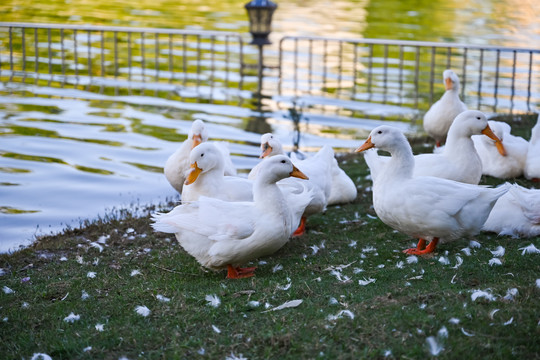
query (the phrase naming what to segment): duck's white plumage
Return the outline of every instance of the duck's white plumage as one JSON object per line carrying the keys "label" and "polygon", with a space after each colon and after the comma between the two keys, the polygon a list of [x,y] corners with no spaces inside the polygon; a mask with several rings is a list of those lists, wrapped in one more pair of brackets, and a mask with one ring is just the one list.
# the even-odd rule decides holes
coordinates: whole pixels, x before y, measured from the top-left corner
{"label": "duck's white plumage", "polygon": [[521,137],[512,135],[510,125],[504,122],[494,121],[488,121],[489,126],[495,135],[500,139],[507,155],[503,156],[496,147],[496,142],[492,139],[485,136],[472,136],[475,148],[482,162],[482,174],[504,179],[518,177],[522,175],[524,170],[525,164],[527,158],[528,142]]}
{"label": "duck's white plumage", "polygon": [[[276,183],[286,177],[297,174],[297,170],[286,156],[274,156],[265,163],[253,185],[254,202],[229,202],[212,198],[202,197],[197,201],[177,206],[170,213],[154,215],[154,229],[163,232],[174,233],[182,247],[202,265],[215,270],[227,267],[231,276],[231,268],[259,257],[271,254],[280,249],[288,240],[293,227],[291,223],[293,215]],[[311,199],[310,192],[302,192],[297,202],[303,201],[305,206]],[[252,271],[244,272],[239,268],[239,277],[252,276]]]}
{"label": "duck's white plumage", "polygon": [[[182,192],[182,188],[189,170],[189,155],[192,149],[201,143],[208,141],[209,135],[204,123],[202,120],[197,119],[192,124],[186,140],[181,145],[167,160],[164,167],[164,173],[171,186],[180,193]],[[236,175],[237,173],[231,159],[227,143],[219,142],[214,142],[222,154],[225,166],[225,175]]]}
{"label": "duck's white plumage", "polygon": [[234,176],[225,176],[225,165],[223,155],[213,142],[203,143],[192,149],[189,157],[190,169],[182,191],[182,202],[198,200],[200,196],[210,197],[228,201],[251,201],[253,198],[253,182],[245,178]]}
{"label": "duck's white plumage", "polygon": [[420,254],[433,251],[439,239],[449,241],[472,236],[478,233],[481,229],[497,199],[507,191],[508,187],[490,188],[457,182],[441,178],[424,176],[413,177],[413,172],[415,159],[410,146],[406,138],[398,129],[384,125],[376,128],[372,131],[368,140],[356,151],[363,151],[374,146],[391,153],[391,158],[380,168],[380,172],[373,180],[373,202],[376,213],[383,222],[391,227],[408,235],[422,239],[433,239],[434,246],[429,245],[425,250],[419,249],[409,249],[408,252]]}
{"label": "duck's white plumage", "polygon": [[460,100],[459,95],[460,85],[459,78],[452,70],[448,69],[443,72],[443,80],[446,90],[442,97],[431,106],[424,116],[423,123],[424,129],[426,133],[435,139],[438,145],[439,145],[445,141],[449,128],[456,116],[467,109],[466,105]]}
{"label": "duck's white plumage", "polygon": [[540,114],[539,112],[536,125],[533,127],[530,140],[529,139],[527,158],[525,167],[524,174],[527,179],[531,179],[540,180]]}
{"label": "duck's white plumage", "polygon": [[509,235],[513,237],[531,237],[540,235],[540,189],[528,189],[513,183],[509,192],[502,196],[496,203],[483,227],[483,230],[495,232],[501,235]]}
{"label": "duck's white plumage", "polygon": [[355,200],[357,196],[357,190],[356,186],[350,177],[340,168],[338,162],[334,157],[331,172],[332,170],[331,190],[327,201],[328,205],[334,205],[343,204],[351,202]]}
{"label": "duck's white plumage", "polygon": [[[483,134],[482,137],[488,137],[499,143],[499,149],[504,152],[504,148],[500,145],[500,141],[493,133],[488,125],[488,121],[486,117],[482,112],[474,110],[468,110],[459,114],[452,124],[448,133],[447,141],[442,151],[437,153],[421,154],[414,156],[415,161],[413,175],[414,177],[423,176],[433,176],[465,183],[474,184],[478,184],[482,175],[482,163],[479,156],[476,151],[473,140],[471,139],[472,135],[478,135]],[[379,156],[375,150],[371,150],[365,152],[365,158],[374,178],[378,176],[379,170],[384,164],[389,161],[389,157]]]}

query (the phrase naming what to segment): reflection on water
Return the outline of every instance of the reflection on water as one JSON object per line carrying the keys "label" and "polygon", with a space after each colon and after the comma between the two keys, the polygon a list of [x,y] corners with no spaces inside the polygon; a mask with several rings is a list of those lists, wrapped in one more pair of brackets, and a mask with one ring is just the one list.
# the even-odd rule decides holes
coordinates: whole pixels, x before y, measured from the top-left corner
{"label": "reflection on water", "polygon": [[[162,168],[167,158],[186,137],[193,120],[199,118],[207,122],[211,139],[229,141],[234,164],[244,173],[258,162],[260,133],[271,131],[291,150],[295,134],[294,112],[326,100],[325,107],[340,109],[333,114],[326,112],[307,114],[298,125],[302,135],[300,141],[302,150],[313,151],[328,143],[339,151],[348,151],[356,147],[372,128],[380,124],[376,118],[383,114],[407,120],[419,115],[409,108],[363,102],[304,97],[301,103],[272,108],[264,117],[252,110],[251,92],[241,92],[234,86],[239,80],[217,72],[211,75],[223,80],[220,88],[199,86],[195,92],[188,86],[183,87],[147,82],[153,76],[169,77],[163,69],[156,75],[152,69],[141,67],[141,72],[132,72],[137,66],[127,67],[119,63],[118,74],[129,72],[129,87],[136,90],[143,84],[148,91],[125,92],[126,84],[108,80],[101,85],[114,91],[97,92],[73,86],[69,79],[60,87],[50,87],[45,77],[35,86],[27,84],[16,88],[0,87],[0,252],[31,242],[34,235],[56,232],[67,226],[78,226],[80,220],[104,215],[109,209],[161,202],[179,197],[163,177]],[[407,1],[353,1],[298,1],[280,2],[274,23],[273,44],[267,53],[276,55],[276,40],[285,35],[317,35],[350,38],[383,38],[465,42],[515,46],[529,46],[540,43],[539,11],[532,3],[524,4],[513,1],[415,1],[413,6]],[[246,1],[223,1],[212,4],[212,10],[197,1],[183,1],[173,6],[162,0],[131,2],[119,1],[68,2],[57,0],[33,4],[20,0],[7,0],[0,4],[3,21],[23,21],[94,24],[247,31],[247,19],[243,5]],[[77,48],[80,53],[98,53],[101,49],[85,46],[101,39],[89,39],[81,33],[74,43],[67,39],[61,46]],[[45,55],[49,48],[37,50],[39,67],[54,66]],[[408,121],[392,123],[407,131],[415,131]],[[73,70],[81,70],[85,63],[73,63]],[[84,85],[88,79],[79,76],[76,83]],[[103,53],[104,58],[110,59],[114,53]],[[359,111],[366,116],[347,116]],[[133,61],[142,61],[135,53]],[[199,82],[195,77],[186,82]],[[212,59],[218,67],[220,59]],[[169,51],[164,45],[162,53]],[[230,103],[231,98],[241,99]]]}

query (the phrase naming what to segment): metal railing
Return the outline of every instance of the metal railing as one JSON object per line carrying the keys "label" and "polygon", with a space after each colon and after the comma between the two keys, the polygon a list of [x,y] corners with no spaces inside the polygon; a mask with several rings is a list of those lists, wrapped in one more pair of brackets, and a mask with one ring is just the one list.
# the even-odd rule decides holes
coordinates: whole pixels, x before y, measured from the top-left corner
{"label": "metal railing", "polygon": [[14,84],[65,87],[111,94],[167,94],[167,98],[174,94],[182,99],[205,99],[210,102],[242,97],[241,93],[245,87],[243,72],[244,47],[242,37],[237,33],[145,28],[14,23],[0,23],[0,80]]}
{"label": "metal railing", "polygon": [[428,42],[382,40],[372,39],[350,40],[316,37],[300,37],[286,36],[281,40],[279,48],[279,76],[278,93],[284,98],[302,98],[315,104],[323,99],[334,99],[364,101],[403,106],[425,110],[444,93],[442,74],[446,68],[453,69],[461,79],[461,97],[469,107],[489,112],[531,112],[540,106],[540,49],[529,49]]}

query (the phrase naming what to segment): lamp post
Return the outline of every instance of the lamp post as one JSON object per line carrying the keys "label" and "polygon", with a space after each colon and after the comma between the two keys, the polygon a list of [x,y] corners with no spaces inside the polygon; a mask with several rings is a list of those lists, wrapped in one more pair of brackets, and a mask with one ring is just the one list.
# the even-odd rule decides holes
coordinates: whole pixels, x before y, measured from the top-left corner
{"label": "lamp post", "polygon": [[257,45],[259,50],[258,71],[258,86],[259,108],[261,103],[261,97],[264,65],[263,62],[263,46],[271,43],[268,38],[271,31],[272,16],[278,5],[268,0],[253,0],[246,4],[245,5],[249,19],[249,30],[252,35],[252,40],[250,45]]}

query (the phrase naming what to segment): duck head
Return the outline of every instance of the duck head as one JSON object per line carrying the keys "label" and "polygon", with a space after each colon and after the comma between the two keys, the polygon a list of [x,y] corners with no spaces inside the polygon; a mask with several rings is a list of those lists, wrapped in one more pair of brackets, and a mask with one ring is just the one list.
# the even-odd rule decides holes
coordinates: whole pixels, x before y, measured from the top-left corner
{"label": "duck head", "polygon": [[263,158],[279,154],[283,154],[282,144],[275,138],[273,134],[269,133],[261,135],[261,153],[260,158]]}
{"label": "duck head", "polygon": [[493,140],[497,149],[502,156],[506,156],[506,151],[504,148],[501,138],[498,137],[490,127],[486,116],[483,112],[475,110],[468,110],[459,114],[454,120],[449,131],[463,132],[465,136],[479,135],[482,134]]}
{"label": "duck head", "polygon": [[459,78],[455,72],[450,69],[448,69],[443,72],[443,79],[446,91],[452,90],[457,91],[459,91],[460,83]]}
{"label": "duck head", "polygon": [[205,127],[205,125],[203,121],[199,119],[198,119],[193,122],[193,123],[188,135],[188,138],[192,140],[193,144],[192,145],[192,149],[194,148],[203,142],[206,142],[208,139],[208,133]]}
{"label": "duck head", "polygon": [[224,164],[222,155],[213,143],[204,142],[191,150],[189,159],[190,163],[190,170],[184,183],[185,185],[189,185],[193,183],[197,180],[201,173],[203,173],[213,169],[221,170],[222,174],[224,171]]}

